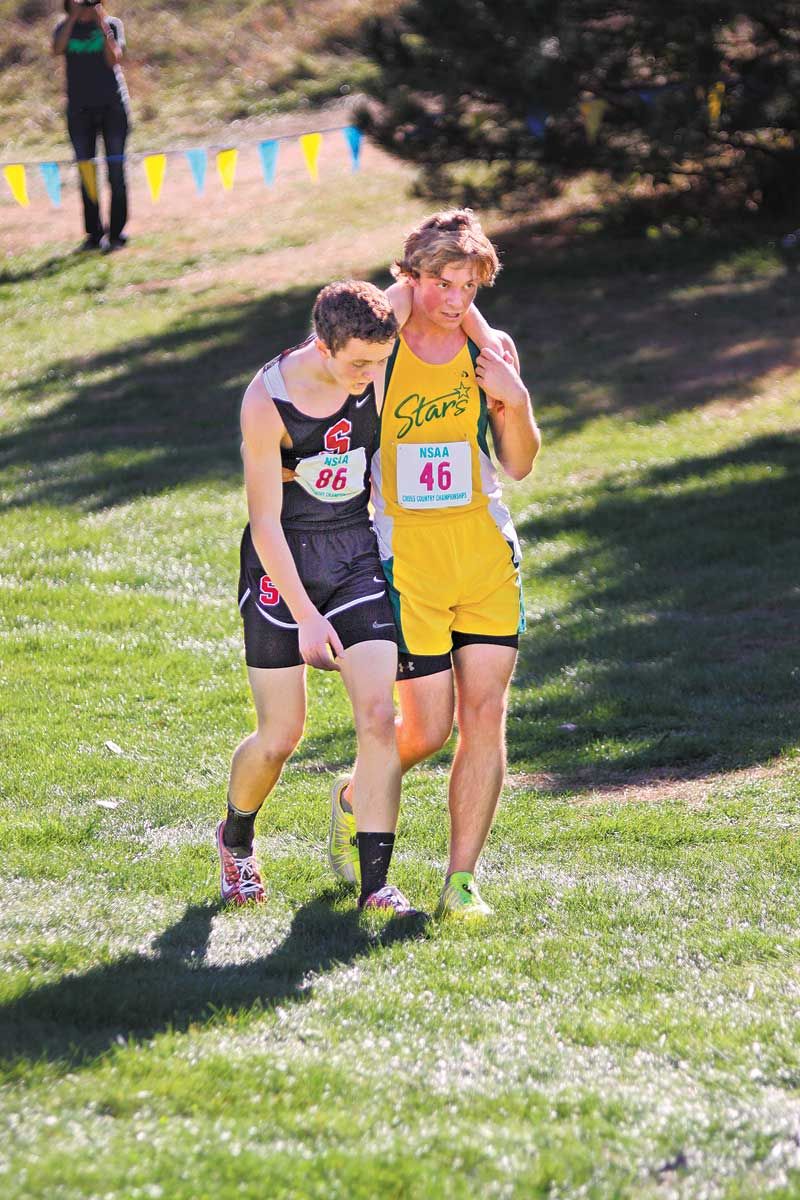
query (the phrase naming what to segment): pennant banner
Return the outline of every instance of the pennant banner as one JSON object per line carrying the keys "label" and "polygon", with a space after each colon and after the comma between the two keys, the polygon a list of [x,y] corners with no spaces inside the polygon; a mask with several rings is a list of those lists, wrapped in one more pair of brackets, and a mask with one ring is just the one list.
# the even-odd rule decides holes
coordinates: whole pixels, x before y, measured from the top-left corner
{"label": "pennant banner", "polygon": [[259,152],[263,175],[266,185],[271,186],[274,184],[275,178],[279,144],[277,140],[267,140],[259,143]]}
{"label": "pennant banner", "polygon": [[90,160],[78,161],[79,171],[83,187],[92,202],[96,204],[98,199],[97,176],[96,167],[94,161]]}
{"label": "pennant banner", "polygon": [[46,191],[49,198],[54,206],[59,207],[61,203],[61,183],[59,165],[55,162],[44,162],[39,164],[41,173]]}
{"label": "pennant banner", "polygon": [[322,142],[322,136],[319,132],[300,136],[299,140],[305,163],[312,181],[317,182],[319,178],[318,171],[318,162],[319,154]]}
{"label": "pennant banner", "polygon": [[363,136],[361,130],[354,126],[348,126],[343,131],[350,150],[352,161],[352,170],[355,171],[359,170],[361,145]]}
{"label": "pennant banner", "polygon": [[595,98],[580,102],[580,112],[584,123],[587,139],[590,143],[595,143],[608,103],[602,99]]}
{"label": "pennant banner", "polygon": [[725,84],[722,82],[718,82],[708,91],[707,104],[710,122],[712,126],[716,127],[719,121],[721,115],[725,90]]}
{"label": "pennant banner", "polygon": [[186,157],[189,163],[196,188],[198,194],[203,194],[205,183],[207,168],[207,151],[203,148],[194,148],[186,151]]}
{"label": "pennant banner", "polygon": [[164,153],[146,156],[143,161],[144,169],[152,201],[156,204],[160,197],[166,170],[167,159]]}
{"label": "pennant banner", "polygon": [[11,164],[3,167],[3,173],[15,201],[23,207],[28,207],[30,202],[28,198],[25,168],[23,164]]}
{"label": "pennant banner", "polygon": [[547,115],[544,111],[541,110],[530,113],[526,118],[526,125],[532,136],[540,139],[544,137],[546,132],[546,123]]}
{"label": "pennant banner", "polygon": [[227,191],[231,190],[234,184],[237,160],[238,156],[238,149],[232,148],[217,152],[217,169],[223,188]]}

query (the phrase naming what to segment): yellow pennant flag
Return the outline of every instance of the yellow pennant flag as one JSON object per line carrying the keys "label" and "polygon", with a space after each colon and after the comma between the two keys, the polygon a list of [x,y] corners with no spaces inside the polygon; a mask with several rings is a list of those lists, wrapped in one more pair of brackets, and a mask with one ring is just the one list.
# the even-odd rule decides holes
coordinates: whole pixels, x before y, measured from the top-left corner
{"label": "yellow pennant flag", "polygon": [[152,201],[156,203],[160,199],[166,168],[166,155],[162,153],[145,156],[143,164]]}
{"label": "yellow pennant flag", "polygon": [[220,151],[217,155],[217,167],[220,179],[223,187],[226,191],[232,189],[234,183],[236,167],[238,155],[238,149],[234,148]]}
{"label": "yellow pennant flag", "polygon": [[25,167],[21,164],[13,164],[3,167],[3,173],[14,198],[22,207],[29,207],[29,198],[27,192]]}
{"label": "yellow pennant flag", "polygon": [[78,162],[81,179],[84,188],[91,201],[96,204],[98,199],[97,176],[96,167],[93,160],[84,160]]}
{"label": "yellow pennant flag", "polygon": [[713,126],[717,125],[721,114],[725,89],[725,84],[720,81],[715,84],[709,91],[707,97],[707,104],[710,121]]}
{"label": "yellow pennant flag", "polygon": [[307,169],[311,178],[314,182],[318,182],[318,161],[322,140],[322,136],[319,132],[300,136],[300,142],[301,148]]}
{"label": "yellow pennant flag", "polygon": [[608,105],[604,99],[594,98],[580,102],[580,111],[586,132],[587,140],[591,143],[595,142]]}

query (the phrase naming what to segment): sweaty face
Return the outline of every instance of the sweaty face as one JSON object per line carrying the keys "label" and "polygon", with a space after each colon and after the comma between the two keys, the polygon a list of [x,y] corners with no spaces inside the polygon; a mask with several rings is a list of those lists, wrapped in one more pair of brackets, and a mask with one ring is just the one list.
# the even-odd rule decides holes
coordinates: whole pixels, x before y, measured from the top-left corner
{"label": "sweaty face", "polygon": [[480,283],[476,269],[467,260],[446,265],[438,274],[421,270],[419,278],[411,281],[415,290],[414,301],[415,310],[422,313],[434,324],[443,329],[454,328],[459,325],[475,297]]}
{"label": "sweaty face", "polygon": [[335,381],[352,395],[359,395],[371,382],[375,381],[384,370],[395,344],[394,338],[387,342],[370,342],[352,337],[335,355],[326,350],[325,361],[328,369]]}

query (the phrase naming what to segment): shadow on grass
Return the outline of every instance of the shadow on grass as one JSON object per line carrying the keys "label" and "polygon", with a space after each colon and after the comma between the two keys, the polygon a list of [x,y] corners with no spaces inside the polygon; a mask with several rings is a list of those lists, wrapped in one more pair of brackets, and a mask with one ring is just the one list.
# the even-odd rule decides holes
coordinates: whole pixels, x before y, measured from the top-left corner
{"label": "shadow on grass", "polygon": [[693,410],[719,398],[731,403],[748,399],[762,387],[800,369],[796,322],[800,282],[757,250],[716,244],[651,247],[641,242],[579,242],[566,248],[536,237],[523,226],[499,241],[506,263],[497,287],[480,298],[490,322],[513,333],[547,440],[578,433],[596,417],[619,415],[647,424],[657,423],[674,412]]}
{"label": "shadow on grass", "polygon": [[23,267],[16,269],[12,267],[0,271],[0,288],[4,285],[13,285],[25,282],[50,278],[59,274],[70,267],[84,260],[84,252],[76,250],[64,254],[54,255],[30,267]]}
{"label": "shadow on grass", "polygon": [[[283,941],[263,958],[236,965],[208,966],[205,961],[212,923],[221,904],[190,906],[180,920],[162,934],[155,945],[155,958],[132,953],[110,964],[33,989],[11,1003],[0,1006],[0,1058],[8,1065],[24,1060],[47,1060],[74,1067],[89,1061],[121,1042],[146,1040],[166,1030],[184,1031],[192,1024],[213,1019],[218,1012],[269,1010],[281,1003],[306,1001],[313,993],[313,977],[395,943],[422,937],[426,918],[394,918],[376,935],[363,926],[358,910],[336,911],[342,890],[330,889],[299,908]],[[248,922],[248,934],[255,932]]]}
{"label": "shadow on grass", "polygon": [[[713,398],[751,395],[757,381],[796,362],[796,280],[782,274],[712,286],[708,276],[715,246],[696,265],[683,247],[675,261],[638,250],[635,269],[620,271],[618,258],[599,245],[546,249],[530,244],[523,229],[506,237],[507,264],[498,288],[481,299],[489,318],[516,335],[548,439],[577,431],[601,413],[622,413],[647,423],[661,420],[666,412],[703,405]],[[23,411],[57,389],[64,390],[64,402],[0,438],[0,469],[9,469],[5,506],[41,503],[100,508],[204,479],[236,480],[240,474],[238,412],[242,391],[261,363],[282,348],[299,342],[306,331],[317,286],[285,290],[262,299],[193,311],[162,332],[89,356],[67,356],[12,388],[12,403]],[[58,270],[58,259],[37,270]]]}
{"label": "shadow on grass", "polygon": [[262,363],[285,346],[300,342],[308,329],[310,313],[317,287],[292,290],[254,302],[203,310],[159,335],[125,343],[103,353],[51,363],[44,375],[16,386],[13,399],[24,409],[67,381],[68,398],[53,411],[32,417],[17,431],[0,437],[0,469],[25,470],[20,488],[8,487],[4,508],[42,503],[100,509],[204,479],[240,479],[238,411],[244,388]]}
{"label": "shadow on grass", "polygon": [[[536,578],[568,584],[568,603],[539,611],[522,643],[509,723],[509,755],[512,765],[557,771],[564,786],[578,781],[583,767],[596,783],[609,771],[636,771],[673,766],[676,776],[689,777],[712,770],[760,762],[795,748],[800,732],[800,660],[797,653],[800,610],[797,565],[800,560],[800,437],[786,434],[758,438],[730,452],[671,463],[638,473],[635,481],[606,482],[582,493],[581,501],[523,523],[520,531],[529,541],[528,604],[536,612]],[[546,567],[535,566],[535,542],[566,537],[574,549]]]}

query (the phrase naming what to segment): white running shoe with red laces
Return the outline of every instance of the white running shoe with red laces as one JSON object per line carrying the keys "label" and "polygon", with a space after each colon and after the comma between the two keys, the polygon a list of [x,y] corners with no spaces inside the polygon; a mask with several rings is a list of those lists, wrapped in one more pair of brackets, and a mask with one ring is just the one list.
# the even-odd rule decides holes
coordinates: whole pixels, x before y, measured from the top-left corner
{"label": "white running shoe with red laces", "polygon": [[266,895],[258,870],[254,854],[244,858],[237,857],[224,845],[223,836],[225,822],[223,818],[218,824],[216,830],[216,844],[221,866],[220,886],[222,899],[227,903],[241,905],[251,902],[256,903],[264,902]]}
{"label": "white running shoe with red laces", "polygon": [[409,916],[420,915],[420,910],[414,909],[397,886],[387,884],[378,890],[370,894],[359,907],[363,910],[391,910],[397,915]]}

